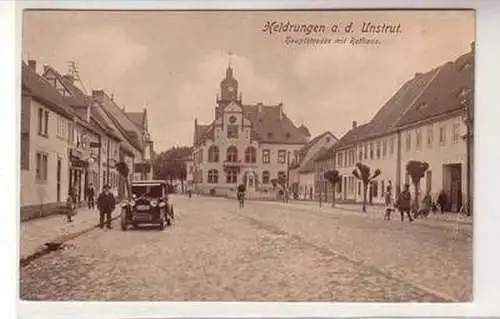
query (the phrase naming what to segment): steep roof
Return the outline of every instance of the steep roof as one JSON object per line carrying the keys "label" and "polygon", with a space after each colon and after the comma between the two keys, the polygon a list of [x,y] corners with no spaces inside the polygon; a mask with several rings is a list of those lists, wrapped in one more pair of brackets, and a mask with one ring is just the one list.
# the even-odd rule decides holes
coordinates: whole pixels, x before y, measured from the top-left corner
{"label": "steep roof", "polygon": [[279,143],[304,144],[308,142],[308,137],[301,132],[284,113],[282,109],[282,104],[277,105],[242,105],[243,114],[252,124],[252,129],[259,141],[269,143]]}
{"label": "steep roof", "polygon": [[315,155],[310,158],[307,162],[299,171],[301,173],[308,173],[314,171],[314,162],[318,161],[318,159],[326,153],[330,148],[325,147],[321,147]]}
{"label": "steep roof", "polygon": [[142,130],[146,129],[145,128],[145,112],[125,112],[126,115],[130,120],[132,122],[136,125]]}
{"label": "steep roof", "polygon": [[[243,116],[249,120],[252,124],[252,138],[267,143],[300,144],[304,144],[308,142],[308,137],[303,134],[282,111],[282,104],[277,105],[241,105]],[[213,138],[213,133],[214,122],[207,125],[195,124],[194,141],[197,145],[207,138]]]}
{"label": "steep roof", "polygon": [[462,89],[473,89],[474,85],[473,73],[474,55],[471,51],[461,56],[454,61],[448,62],[441,67],[439,73],[429,86],[404,115],[397,124],[400,126],[408,125],[423,120],[444,114],[462,109],[463,107],[460,103],[459,95]]}
{"label": "steep roof", "polygon": [[[325,132],[320,134],[315,137],[309,142],[300,149],[299,149],[298,153],[299,161],[292,164],[291,167],[292,169],[297,168],[303,163],[304,159],[305,156],[314,145],[325,136],[328,135],[332,136],[334,139],[338,141],[337,137],[330,132],[331,131],[327,131]],[[316,157],[320,151],[324,149],[324,147],[323,147],[312,157]]]}
{"label": "steep roof", "polygon": [[76,107],[89,105],[90,97],[83,92],[70,80],[66,77],[60,74],[56,69],[51,66],[45,65],[43,75],[47,75],[47,73],[52,72],[55,76],[58,81],[70,92],[71,96],[64,96],[70,105]]}
{"label": "steep roof", "polygon": [[73,119],[76,115],[67,102],[51,84],[23,61],[21,73],[23,91],[30,94],[33,98],[51,109],[51,110],[68,118]]}

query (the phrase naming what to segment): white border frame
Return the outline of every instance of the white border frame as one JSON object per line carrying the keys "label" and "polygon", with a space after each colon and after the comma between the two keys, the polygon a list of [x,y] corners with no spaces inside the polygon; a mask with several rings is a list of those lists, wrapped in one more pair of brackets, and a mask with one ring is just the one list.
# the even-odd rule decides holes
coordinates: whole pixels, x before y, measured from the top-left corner
{"label": "white border frame", "polygon": [[[275,1],[271,2],[257,1],[180,1],[119,1],[93,2],[46,1],[0,2],[0,30],[6,31],[1,43],[2,53],[0,60],[1,77],[0,131],[7,150],[3,154],[16,154],[14,160],[10,157],[1,157],[0,175],[2,179],[8,176],[9,187],[4,187],[0,195],[1,203],[7,202],[7,208],[3,210],[1,236],[9,237],[8,255],[17,257],[1,265],[4,276],[4,267],[8,267],[1,290],[7,289],[9,294],[15,289],[14,299],[18,300],[18,233],[13,231],[19,229],[18,206],[19,189],[18,182],[18,146],[20,89],[19,78],[21,58],[20,49],[21,20],[23,8],[72,9],[284,9],[331,8],[341,9],[386,8],[416,9],[439,8],[476,8],[476,103],[475,186],[474,255],[474,303],[430,304],[333,303],[307,302],[288,303],[198,302],[156,302],[152,303],[132,302],[63,302],[59,303],[18,301],[18,318],[96,318],[225,317],[309,317],[382,316],[386,317],[403,316],[473,316],[500,315],[498,296],[500,284],[499,240],[500,214],[495,214],[497,206],[496,181],[500,180],[499,172],[493,169],[500,160],[499,144],[495,134],[498,130],[497,118],[500,114],[498,110],[500,86],[497,82],[500,76],[500,2],[484,0],[431,1],[389,0],[367,1]],[[1,311],[15,314],[9,299],[2,297]]]}

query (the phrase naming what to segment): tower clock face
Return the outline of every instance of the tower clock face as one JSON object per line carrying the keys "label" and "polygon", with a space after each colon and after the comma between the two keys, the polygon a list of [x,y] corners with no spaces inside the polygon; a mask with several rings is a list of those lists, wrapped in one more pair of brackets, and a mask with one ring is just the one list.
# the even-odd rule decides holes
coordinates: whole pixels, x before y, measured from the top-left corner
{"label": "tower clock face", "polygon": [[229,86],[228,89],[229,92],[233,92],[234,90],[235,89],[231,86]]}

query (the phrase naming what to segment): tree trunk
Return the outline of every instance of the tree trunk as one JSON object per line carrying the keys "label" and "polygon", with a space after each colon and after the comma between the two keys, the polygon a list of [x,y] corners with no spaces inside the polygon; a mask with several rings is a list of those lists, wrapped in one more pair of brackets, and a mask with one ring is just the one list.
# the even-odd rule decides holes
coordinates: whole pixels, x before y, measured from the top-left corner
{"label": "tree trunk", "polygon": [[363,183],[363,189],[364,187],[363,196],[363,202],[362,211],[366,213],[366,207],[367,195],[368,183]]}
{"label": "tree trunk", "polygon": [[335,185],[337,184],[333,183],[332,186],[332,208],[335,207]]}
{"label": "tree trunk", "polygon": [[185,192],[184,187],[184,181],[185,180],[181,179],[181,193],[184,193]]}
{"label": "tree trunk", "polygon": [[419,185],[420,181],[418,181],[414,183],[415,193],[415,207],[418,212],[419,208]]}

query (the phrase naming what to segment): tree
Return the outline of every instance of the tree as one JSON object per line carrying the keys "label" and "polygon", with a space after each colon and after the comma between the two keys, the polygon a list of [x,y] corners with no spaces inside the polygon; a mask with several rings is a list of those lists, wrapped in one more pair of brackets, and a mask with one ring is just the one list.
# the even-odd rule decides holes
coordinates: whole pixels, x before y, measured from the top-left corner
{"label": "tree", "polygon": [[363,183],[363,202],[362,211],[366,213],[366,204],[367,190],[369,183],[381,174],[381,173],[380,169],[376,169],[373,174],[372,176],[371,172],[371,168],[367,165],[360,162],[359,161],[356,165],[356,169],[353,170],[352,174],[359,180]]}
{"label": "tree", "polygon": [[184,182],[187,177],[187,170],[185,162],[186,158],[190,157],[192,153],[192,147],[182,146],[184,147],[175,147],[175,146],[159,154],[155,158],[153,162],[154,171],[155,179],[159,179],[168,180],[171,184],[175,180],[180,180],[182,189],[184,188]]}
{"label": "tree", "polygon": [[411,160],[406,164],[406,170],[411,179],[413,186],[414,184],[415,194],[415,207],[418,211],[419,207],[419,195],[420,181],[425,175],[425,174],[429,167],[429,165],[427,162]]}
{"label": "tree", "polygon": [[117,162],[116,168],[121,177],[125,182],[125,184],[127,192],[127,196],[129,199],[131,195],[129,181],[128,176],[130,171],[129,168],[125,162],[119,162],[118,164]]}
{"label": "tree", "polygon": [[270,180],[271,184],[272,184],[273,188],[277,188],[276,187],[278,183],[278,179],[274,178]]}
{"label": "tree", "polygon": [[337,170],[329,170],[324,173],[324,177],[332,186],[332,207],[335,207],[335,186],[339,183],[341,183],[342,178],[340,174]]}

